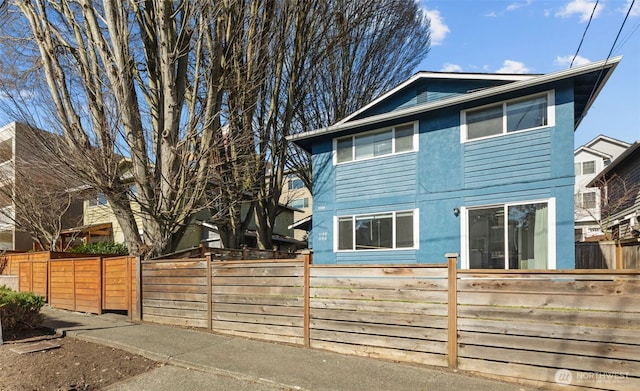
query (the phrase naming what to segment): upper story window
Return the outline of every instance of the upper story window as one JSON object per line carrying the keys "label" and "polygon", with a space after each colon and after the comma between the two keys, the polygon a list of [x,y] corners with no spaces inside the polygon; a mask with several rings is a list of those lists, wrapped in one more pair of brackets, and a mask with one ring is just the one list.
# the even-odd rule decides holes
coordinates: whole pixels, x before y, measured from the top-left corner
{"label": "upper story window", "polygon": [[554,100],[553,91],[541,94],[533,95],[522,98],[510,100],[499,103],[463,111],[461,117],[463,141],[484,138],[513,132],[550,126],[554,125],[555,120],[553,112]]}
{"label": "upper story window", "polygon": [[89,199],[88,206],[96,206],[107,205],[108,203],[106,196],[102,193],[97,193],[95,197],[96,198]]}
{"label": "upper story window", "polygon": [[579,162],[575,163],[575,174],[576,176],[583,175],[595,174],[595,161],[586,161],[582,162]]}
{"label": "upper story window", "polygon": [[403,211],[350,216],[337,216],[337,228],[336,247],[337,251],[352,250],[372,250],[405,249],[416,248],[417,230],[416,226],[417,218],[417,210]]}
{"label": "upper story window", "polygon": [[341,163],[362,160],[388,155],[414,151],[417,149],[416,134],[417,123],[410,123],[373,131],[361,134],[340,138],[334,140],[334,147],[336,154],[335,163]]}
{"label": "upper story window", "polygon": [[288,189],[291,190],[295,190],[304,188],[304,184],[302,180],[298,177],[294,175],[290,175],[288,179]]}
{"label": "upper story window", "polygon": [[306,197],[304,198],[295,199],[290,202],[290,206],[294,208],[301,209],[310,207],[309,206],[309,198]]}

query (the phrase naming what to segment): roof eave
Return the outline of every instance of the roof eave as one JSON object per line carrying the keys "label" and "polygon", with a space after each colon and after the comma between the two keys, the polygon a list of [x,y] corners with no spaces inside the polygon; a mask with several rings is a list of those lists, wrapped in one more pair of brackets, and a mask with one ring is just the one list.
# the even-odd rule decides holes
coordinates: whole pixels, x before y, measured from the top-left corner
{"label": "roof eave", "polygon": [[622,58],[622,56],[591,63],[585,65],[531,78],[481,90],[464,95],[449,98],[423,105],[402,109],[347,122],[339,122],[330,126],[288,136],[288,140],[297,143],[320,136],[325,136],[350,129],[373,124],[383,121],[393,120],[408,116],[422,113],[451,106],[518,90],[582,75],[600,69],[610,68],[585,106],[583,113],[575,125],[577,127],[611,74]]}

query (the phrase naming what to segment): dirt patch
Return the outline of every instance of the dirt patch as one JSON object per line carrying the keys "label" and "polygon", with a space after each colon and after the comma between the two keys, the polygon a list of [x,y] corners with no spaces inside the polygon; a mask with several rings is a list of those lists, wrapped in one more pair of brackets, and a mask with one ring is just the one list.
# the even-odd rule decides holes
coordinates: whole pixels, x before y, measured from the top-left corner
{"label": "dirt patch", "polygon": [[[162,365],[154,361],[124,351],[69,337],[61,337],[52,333],[49,329],[44,328],[29,331],[13,337],[14,341],[6,341],[0,348],[0,391],[24,390],[69,391],[95,390],[150,370]],[[44,351],[22,354],[10,350],[47,340],[61,346],[57,348]]]}

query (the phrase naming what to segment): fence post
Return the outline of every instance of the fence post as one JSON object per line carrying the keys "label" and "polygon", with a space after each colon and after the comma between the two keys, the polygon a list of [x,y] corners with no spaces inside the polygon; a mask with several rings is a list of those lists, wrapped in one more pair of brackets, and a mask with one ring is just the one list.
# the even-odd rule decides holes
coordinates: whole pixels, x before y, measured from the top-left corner
{"label": "fence post", "polygon": [[207,275],[207,296],[206,294],[207,300],[207,328],[209,332],[212,332],[212,259],[213,255],[209,254],[206,258]]}
{"label": "fence post", "polygon": [[303,327],[303,341],[305,347],[310,347],[310,273],[311,253],[307,251],[303,254],[304,264],[304,280],[303,284],[304,296]]}
{"label": "fence post", "polygon": [[444,255],[447,259],[448,277],[448,339],[447,343],[448,351],[448,366],[452,369],[457,369],[457,263],[458,253],[448,253]]}
{"label": "fence post", "polygon": [[142,313],[143,309],[142,302],[142,265],[140,256],[136,256],[136,319],[134,320],[141,321],[142,319]]}

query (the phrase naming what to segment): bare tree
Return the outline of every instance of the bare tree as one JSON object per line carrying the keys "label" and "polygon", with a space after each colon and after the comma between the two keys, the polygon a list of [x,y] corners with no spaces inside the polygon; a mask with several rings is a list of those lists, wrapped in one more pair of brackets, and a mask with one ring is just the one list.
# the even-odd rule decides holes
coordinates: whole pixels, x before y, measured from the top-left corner
{"label": "bare tree", "polygon": [[[131,253],[151,256],[172,250],[192,215],[200,209],[210,209],[226,247],[238,247],[254,209],[261,247],[269,248],[289,149],[285,138],[288,134],[331,123],[407,75],[428,51],[428,24],[415,2],[387,0],[381,2],[355,1],[310,2],[304,1],[250,0],[193,1],[121,0],[62,2],[54,0],[9,0],[4,10],[13,22],[0,25],[5,30],[3,52],[12,62],[3,66],[3,92],[21,112],[22,117],[58,133],[65,141],[60,159],[85,183],[105,195],[118,220]],[[140,205],[140,213],[132,208],[131,197]]]}
{"label": "bare tree", "polygon": [[[76,197],[79,193],[69,191],[76,183],[72,174],[64,167],[56,166],[55,161],[41,143],[36,134],[41,131],[19,124],[15,124],[15,136],[0,143],[0,214],[4,220],[15,226],[16,231],[28,234],[39,247],[46,250],[57,250],[61,244],[61,233],[63,229],[79,225],[82,221],[82,204],[80,199]],[[15,138],[15,148],[21,152],[14,155],[12,147]]]}
{"label": "bare tree", "polygon": [[354,111],[394,85],[407,78],[428,52],[430,45],[429,23],[417,3],[395,0],[372,1],[358,0],[357,1],[311,2],[299,6],[281,24],[283,29],[291,29],[291,41],[279,40],[289,57],[284,66],[278,66],[280,62],[276,60],[272,72],[274,76],[273,86],[264,92],[258,123],[261,130],[259,151],[263,157],[260,161],[266,163],[256,170],[265,177],[259,184],[256,212],[257,237],[261,248],[271,248],[273,225],[280,208],[279,201],[286,172],[295,172],[310,190],[312,179],[310,162],[306,153],[289,144],[285,137],[291,134],[330,125]]}

